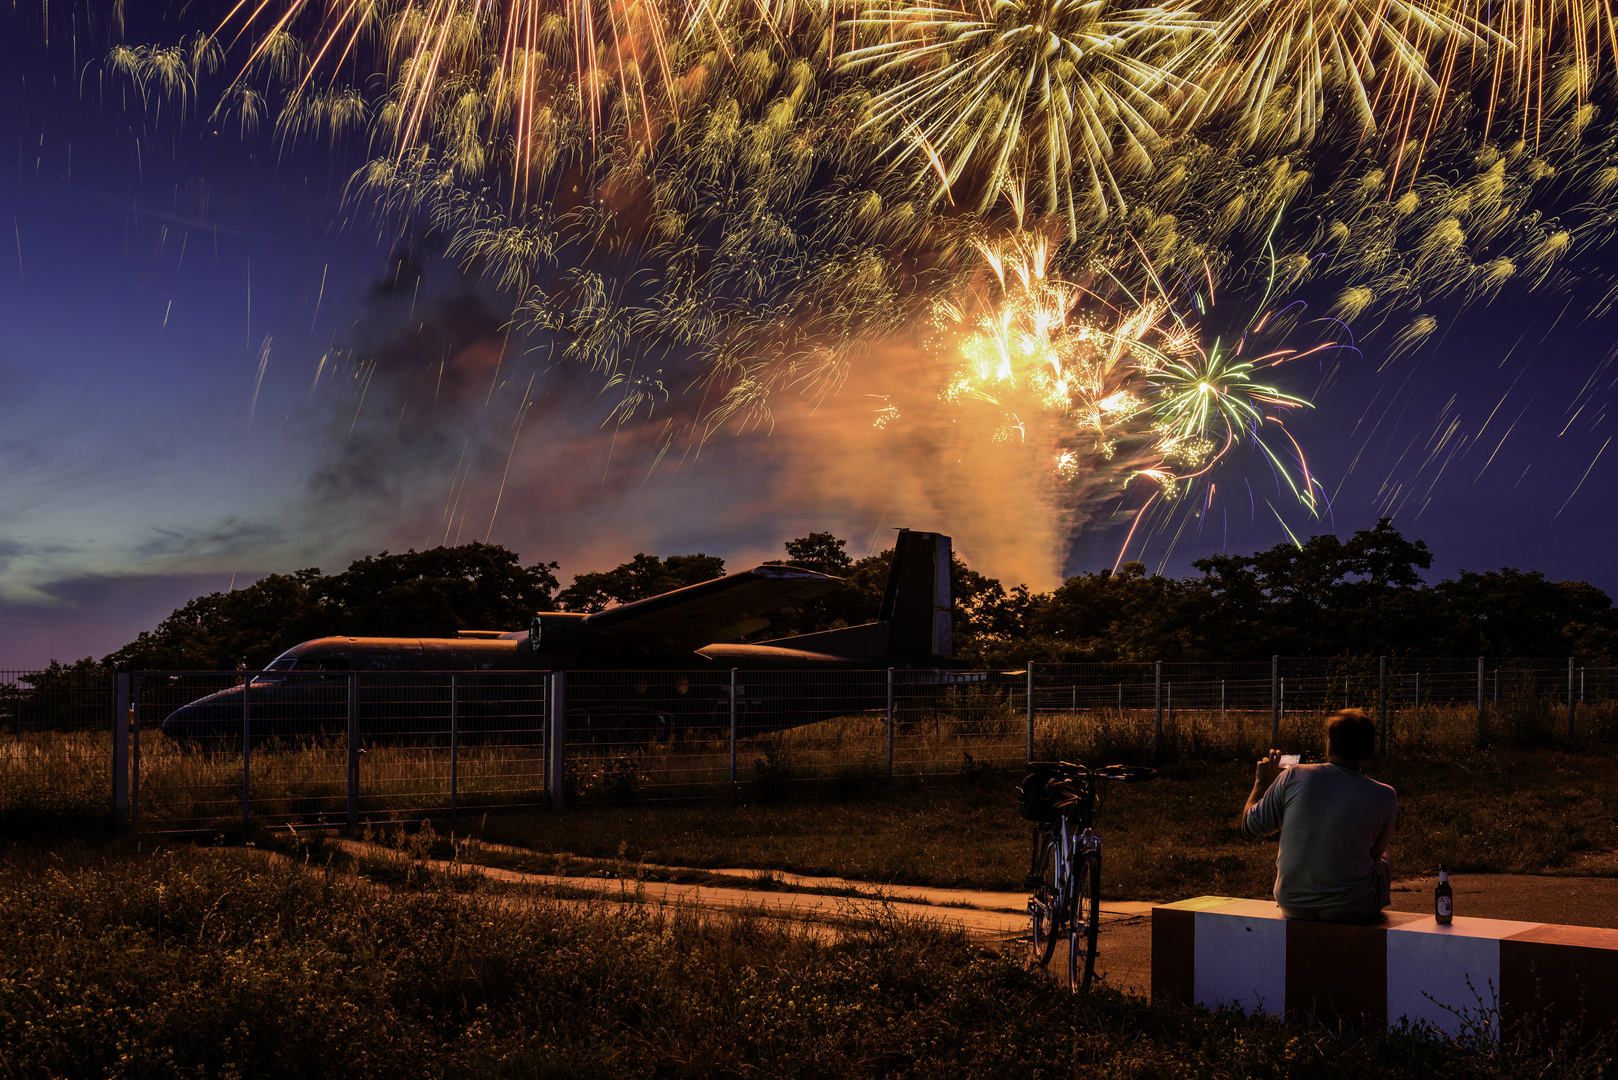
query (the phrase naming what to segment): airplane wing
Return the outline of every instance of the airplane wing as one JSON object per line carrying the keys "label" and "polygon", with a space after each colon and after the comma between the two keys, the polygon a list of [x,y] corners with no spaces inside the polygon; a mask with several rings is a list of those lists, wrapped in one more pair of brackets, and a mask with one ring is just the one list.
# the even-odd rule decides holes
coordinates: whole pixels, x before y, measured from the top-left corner
{"label": "airplane wing", "polygon": [[761,566],[592,614],[582,620],[585,627],[596,636],[627,646],[646,645],[662,650],[691,650],[710,644],[733,642],[770,624],[763,614],[794,602],[818,598],[843,586],[843,579],[790,566]]}

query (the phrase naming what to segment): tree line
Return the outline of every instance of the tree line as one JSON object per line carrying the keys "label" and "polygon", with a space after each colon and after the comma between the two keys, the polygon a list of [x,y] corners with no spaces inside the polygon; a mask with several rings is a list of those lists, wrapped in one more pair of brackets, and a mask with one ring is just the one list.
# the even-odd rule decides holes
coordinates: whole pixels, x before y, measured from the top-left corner
{"label": "tree line", "polygon": [[[1199,576],[1177,579],[1149,573],[1141,562],[1075,575],[1047,594],[1000,583],[954,558],[957,658],[964,665],[1002,667],[1028,662],[1249,660],[1271,656],[1452,656],[1609,658],[1618,655],[1618,615],[1606,593],[1583,581],[1549,581],[1541,572],[1504,568],[1425,583],[1433,558],[1424,542],[1407,540],[1386,519],[1343,540],[1329,534],[1247,555],[1213,555],[1192,563]],[[724,559],[701,553],[657,557],[643,553],[610,570],[581,573],[562,588],[554,561],[523,566],[518,554],[498,545],[476,543],[363,558],[330,576],[315,568],[266,576],[249,587],[200,595],[101,661],[88,658],[59,670],[257,669],[297,643],[324,635],[446,637],[463,630],[524,629],[535,610],[597,611],[723,575]],[[786,541],[780,563],[845,577],[843,590],[778,612],[758,640],[870,622],[879,611],[892,550],[855,560],[843,539],[827,532]]]}

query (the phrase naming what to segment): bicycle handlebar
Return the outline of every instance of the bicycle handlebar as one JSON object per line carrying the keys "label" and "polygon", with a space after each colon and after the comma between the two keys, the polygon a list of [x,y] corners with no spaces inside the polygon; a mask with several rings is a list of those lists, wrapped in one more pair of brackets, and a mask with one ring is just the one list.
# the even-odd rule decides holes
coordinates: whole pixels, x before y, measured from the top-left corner
{"label": "bicycle handlebar", "polygon": [[1090,775],[1126,782],[1142,782],[1157,779],[1157,770],[1151,767],[1123,765],[1108,765],[1090,771]]}
{"label": "bicycle handlebar", "polygon": [[1059,761],[1055,762],[1029,762],[1027,767],[1032,773],[1050,778],[1079,779],[1091,778],[1115,780],[1125,782],[1143,782],[1157,778],[1157,770],[1149,767],[1117,764],[1091,768],[1073,762]]}

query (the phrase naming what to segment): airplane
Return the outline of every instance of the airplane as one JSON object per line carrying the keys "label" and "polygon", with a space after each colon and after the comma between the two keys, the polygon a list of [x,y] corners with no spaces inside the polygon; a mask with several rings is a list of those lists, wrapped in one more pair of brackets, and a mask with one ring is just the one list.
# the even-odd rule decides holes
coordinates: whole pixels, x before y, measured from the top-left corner
{"label": "airplane", "polygon": [[[487,675],[467,684],[472,694],[458,704],[468,732],[508,731],[519,716],[532,720],[537,708],[533,681],[500,674],[555,669],[568,672],[568,729],[609,741],[630,732],[660,736],[729,724],[732,693],[748,727],[782,727],[870,707],[877,695],[869,677],[852,674],[890,667],[933,670],[947,666],[953,650],[950,536],[900,529],[877,621],[873,623],[752,643],[737,640],[769,627],[768,613],[793,603],[819,598],[843,586],[843,579],[791,566],[765,565],[594,613],[537,612],[526,631],[468,631],[453,639],[330,637],[307,641],[287,650],[249,680],[248,710],[260,735],[334,733],[340,711],[346,721],[348,672],[481,672]],[[241,737],[243,725],[242,687],[234,686],[177,709],[162,722],[164,734],[177,738]],[[817,670],[812,702],[791,691],[789,673]],[[403,730],[429,718],[373,715],[367,728]],[[389,710],[371,706],[362,713],[445,712],[448,699]],[[743,684],[731,671],[749,672]]]}

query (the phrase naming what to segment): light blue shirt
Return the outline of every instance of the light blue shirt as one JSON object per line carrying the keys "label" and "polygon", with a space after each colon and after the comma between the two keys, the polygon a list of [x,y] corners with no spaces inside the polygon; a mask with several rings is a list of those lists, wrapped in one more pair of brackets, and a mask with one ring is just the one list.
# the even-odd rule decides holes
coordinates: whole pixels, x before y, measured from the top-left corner
{"label": "light blue shirt", "polygon": [[1354,919],[1380,910],[1376,864],[1391,840],[1398,808],[1395,790],[1350,768],[1329,764],[1296,765],[1284,770],[1260,800],[1245,814],[1241,831],[1252,839],[1280,832],[1274,897],[1286,914],[1323,920]]}

